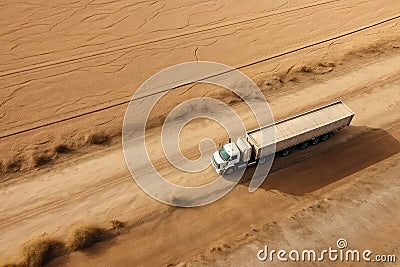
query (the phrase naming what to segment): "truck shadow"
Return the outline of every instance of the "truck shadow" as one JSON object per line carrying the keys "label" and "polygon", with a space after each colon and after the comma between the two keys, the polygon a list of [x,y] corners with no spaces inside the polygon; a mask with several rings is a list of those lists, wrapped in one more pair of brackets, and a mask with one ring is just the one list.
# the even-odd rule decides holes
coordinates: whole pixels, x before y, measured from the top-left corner
{"label": "truck shadow", "polygon": [[[334,136],[329,140],[302,151],[295,151],[290,155],[284,158],[276,157],[273,163],[270,173],[260,188],[267,190],[277,190],[283,193],[300,196],[318,189],[335,182],[392,156],[400,152],[400,142],[384,130],[366,127],[360,127],[350,126]],[[247,170],[240,184],[247,186],[254,172],[254,167]]]}

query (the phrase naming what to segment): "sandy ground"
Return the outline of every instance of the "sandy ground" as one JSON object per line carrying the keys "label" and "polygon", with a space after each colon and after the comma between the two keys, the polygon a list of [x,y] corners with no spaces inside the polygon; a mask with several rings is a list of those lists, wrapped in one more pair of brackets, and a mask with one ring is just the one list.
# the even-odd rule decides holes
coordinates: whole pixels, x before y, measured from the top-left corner
{"label": "sandy ground", "polygon": [[[272,173],[260,189],[250,195],[245,181],[224,198],[210,205],[194,209],[173,208],[156,202],[140,190],[129,175],[120,149],[99,150],[87,157],[73,157],[64,163],[37,171],[13,174],[13,184],[4,183],[0,189],[0,240],[0,262],[18,257],[20,245],[32,236],[49,235],[62,236],[72,223],[83,219],[106,225],[111,219],[128,221],[127,233],[111,241],[104,242],[85,252],[77,252],[56,261],[54,265],[78,266],[165,265],[186,262],[190,264],[257,265],[256,252],[265,242],[274,246],[302,248],[308,239],[307,246],[318,248],[334,244],[339,237],[347,238],[351,247],[369,248],[379,252],[400,255],[398,239],[400,222],[398,214],[399,163],[400,58],[396,41],[388,41],[383,45],[352,54],[348,52],[394,36],[400,29],[395,21],[243,70],[260,85],[267,97],[275,117],[279,119],[341,98],[357,115],[352,125],[327,142],[276,161]],[[2,135],[130,98],[136,87],[154,72],[173,64],[190,60],[212,60],[236,66],[323,40],[395,16],[398,2],[372,1],[367,2],[354,0],[322,2],[301,1],[266,1],[264,6],[249,0],[245,6],[230,2],[174,3],[150,2],[130,3],[123,1],[108,2],[44,3],[6,2],[1,5],[1,74],[0,111]],[[28,158],[37,150],[53,146],[67,137],[85,138],[88,132],[105,130],[111,133],[119,133],[125,105],[113,110],[1,140],[3,160],[17,152]],[[182,174],[164,163],[159,144],[159,128],[153,128],[148,139],[148,146],[153,148],[161,171],[175,182],[186,185],[203,183],[217,177],[211,168],[197,175]],[[209,136],[217,141],[226,141],[221,130],[213,124],[197,121],[188,126],[181,135],[184,152],[190,154],[193,141]],[[332,62],[336,65],[316,65],[311,73],[299,73],[300,81],[287,82],[291,77],[288,70],[311,63]],[[198,86],[179,98],[175,102],[208,92],[208,96],[219,95],[220,91]],[[255,126],[254,121],[246,106],[236,102],[234,106],[249,129]],[[287,71],[283,78],[285,85],[275,86],[266,82]],[[160,107],[157,116],[169,109],[174,101]],[[24,21],[15,21],[12,16],[17,12]],[[245,177],[252,176],[250,168]],[[383,247],[377,240],[385,240]]]}

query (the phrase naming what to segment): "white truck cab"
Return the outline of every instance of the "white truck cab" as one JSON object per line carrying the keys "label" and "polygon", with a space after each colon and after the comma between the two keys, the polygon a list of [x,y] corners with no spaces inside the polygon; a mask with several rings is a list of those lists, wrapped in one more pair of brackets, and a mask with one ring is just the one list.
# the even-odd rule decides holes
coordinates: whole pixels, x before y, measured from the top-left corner
{"label": "white truck cab", "polygon": [[230,143],[223,146],[213,154],[212,161],[214,167],[218,174],[224,174],[227,169],[232,167],[233,166],[239,161],[238,156],[239,152],[235,144],[234,143]]}
{"label": "white truck cab", "polygon": [[215,169],[218,174],[227,174],[227,175],[231,174],[238,169],[247,167],[251,154],[251,145],[247,142],[245,137],[241,137],[237,140],[236,144],[232,142],[225,145],[214,153],[212,157],[212,163]]}

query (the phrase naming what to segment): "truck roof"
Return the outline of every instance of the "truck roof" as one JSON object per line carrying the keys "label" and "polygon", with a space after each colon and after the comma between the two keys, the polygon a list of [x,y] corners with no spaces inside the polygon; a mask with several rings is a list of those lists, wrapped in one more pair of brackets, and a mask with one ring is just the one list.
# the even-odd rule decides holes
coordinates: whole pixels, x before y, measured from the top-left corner
{"label": "truck roof", "polygon": [[[319,128],[347,117],[354,116],[354,112],[350,109],[341,101],[338,101],[333,103],[317,108],[277,122],[252,131],[247,133],[249,142],[258,147],[264,147],[298,135],[309,131],[313,129]],[[273,131],[275,127],[275,140],[271,134]]]}

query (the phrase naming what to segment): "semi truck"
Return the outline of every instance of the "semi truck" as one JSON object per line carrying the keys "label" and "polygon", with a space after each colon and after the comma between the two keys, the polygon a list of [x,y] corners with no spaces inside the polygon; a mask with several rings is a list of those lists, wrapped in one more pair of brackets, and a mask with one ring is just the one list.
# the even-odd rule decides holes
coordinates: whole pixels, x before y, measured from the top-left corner
{"label": "semi truck", "polygon": [[[246,136],[239,137],[235,143],[231,142],[222,146],[220,149],[213,153],[211,161],[212,164],[218,174],[229,175],[237,170],[259,164],[263,164],[267,162],[269,157],[277,154],[283,157],[287,156],[296,148],[302,150],[306,149],[309,145],[316,145],[320,142],[328,140],[333,133],[349,125],[356,114],[340,100],[333,103],[305,112],[251,131],[246,133]],[[271,138],[271,131],[275,132],[274,138]]]}

